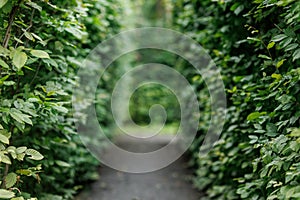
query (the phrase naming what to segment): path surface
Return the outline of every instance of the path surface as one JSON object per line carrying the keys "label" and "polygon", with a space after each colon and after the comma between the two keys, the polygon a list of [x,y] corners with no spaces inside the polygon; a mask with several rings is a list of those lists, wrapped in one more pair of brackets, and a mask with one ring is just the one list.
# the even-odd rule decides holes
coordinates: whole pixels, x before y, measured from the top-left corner
{"label": "path surface", "polygon": [[[201,193],[194,189],[191,182],[191,175],[187,165],[187,159],[183,156],[171,165],[158,171],[142,174],[133,174],[116,171],[107,167],[103,167],[99,170],[100,176],[100,180],[94,183],[84,192],[77,197],[76,200],[199,200],[201,197]],[[146,152],[149,150],[158,149],[167,144],[169,140],[164,137],[159,137],[147,143],[141,142],[137,143],[133,140],[124,138],[119,140],[118,145],[123,148],[133,152]]]}

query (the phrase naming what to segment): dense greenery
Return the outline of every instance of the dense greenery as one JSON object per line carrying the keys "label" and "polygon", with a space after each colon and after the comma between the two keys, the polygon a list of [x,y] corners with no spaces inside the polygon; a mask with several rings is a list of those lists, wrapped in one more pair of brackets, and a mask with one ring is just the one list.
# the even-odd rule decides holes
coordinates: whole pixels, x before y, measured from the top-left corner
{"label": "dense greenery", "polygon": [[[228,104],[226,124],[219,141],[208,155],[203,156],[198,153],[201,142],[201,136],[191,148],[194,153],[194,165],[198,168],[195,183],[199,188],[207,192],[208,196],[213,199],[300,199],[300,130],[299,126],[300,108],[300,70],[299,66],[300,60],[300,2],[296,0],[285,0],[281,1],[265,0],[238,1],[228,0],[224,1],[198,0],[189,1],[175,0],[175,15],[177,27],[197,40],[209,53],[221,71],[227,92]],[[199,89],[199,100],[208,99],[209,95],[202,80],[195,76],[194,83]],[[199,126],[199,135],[204,134],[208,127],[209,114],[202,114]],[[209,110],[209,105],[201,107],[202,113]]]}
{"label": "dense greenery", "polygon": [[[98,163],[94,157],[84,148],[75,132],[74,120],[71,107],[71,97],[72,89],[76,83],[76,72],[84,58],[94,46],[110,35],[118,31],[119,27],[117,15],[119,7],[114,0],[99,1],[93,0],[48,1],[44,0],[0,0],[0,94],[0,145],[1,181],[0,198],[17,200],[28,199],[70,199],[85,181],[97,178],[96,167]],[[102,112],[101,120],[106,122],[110,119]],[[100,98],[99,103],[106,100]]]}
{"label": "dense greenery", "polygon": [[[129,21],[122,20],[126,26],[131,23],[138,27],[148,25],[171,26],[170,14],[173,7],[174,26],[180,31],[189,35],[199,42],[207,51],[221,71],[226,89],[228,105],[225,125],[220,139],[206,156],[199,153],[199,147],[208,128],[211,116],[210,109],[210,96],[204,81],[185,61],[169,53],[156,50],[140,50],[134,54],[125,56],[113,64],[119,67],[109,69],[99,84],[95,102],[81,102],[83,110],[95,103],[100,123],[109,126],[112,119],[109,106],[110,96],[117,81],[130,67],[152,62],[157,62],[172,66],[183,74],[196,88],[200,104],[201,113],[197,140],[190,148],[193,155],[192,163],[196,169],[195,185],[213,199],[300,199],[300,69],[300,2],[296,0],[171,0],[143,0],[118,2],[118,0],[71,0],[67,1],[53,0],[0,0],[0,178],[0,199],[22,200],[27,199],[71,199],[86,181],[97,179],[96,167],[100,164],[84,147],[76,133],[75,124],[71,102],[72,90],[79,83],[76,74],[84,59],[93,48],[102,41],[120,30],[120,4],[130,3],[131,9],[141,5],[140,11],[128,17]],[[149,109],[153,104],[160,103],[166,108],[168,116],[167,122],[178,122],[180,117],[177,100],[167,88],[154,84],[141,87],[131,97],[130,111],[134,120],[141,124],[149,122]],[[84,114],[79,112],[75,115],[85,118]],[[86,73],[94,73],[87,68]]]}

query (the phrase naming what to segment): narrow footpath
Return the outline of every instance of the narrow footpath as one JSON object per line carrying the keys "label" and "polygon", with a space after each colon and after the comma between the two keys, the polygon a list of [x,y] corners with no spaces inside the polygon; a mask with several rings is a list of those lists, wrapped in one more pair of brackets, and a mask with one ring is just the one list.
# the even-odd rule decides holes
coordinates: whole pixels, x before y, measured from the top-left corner
{"label": "narrow footpath", "polygon": [[[133,174],[121,172],[115,170],[104,166],[99,169],[100,177],[99,181],[93,183],[89,188],[89,189],[81,193],[75,200],[200,200],[202,195],[201,193],[194,188],[191,182],[191,174],[187,164],[187,160],[186,156],[183,156],[172,164],[165,168],[154,172],[142,174]],[[158,149],[170,142],[163,135],[150,142],[146,143],[141,142],[137,143],[131,139],[120,139],[117,145],[124,149],[137,152],[146,152],[149,150]]]}

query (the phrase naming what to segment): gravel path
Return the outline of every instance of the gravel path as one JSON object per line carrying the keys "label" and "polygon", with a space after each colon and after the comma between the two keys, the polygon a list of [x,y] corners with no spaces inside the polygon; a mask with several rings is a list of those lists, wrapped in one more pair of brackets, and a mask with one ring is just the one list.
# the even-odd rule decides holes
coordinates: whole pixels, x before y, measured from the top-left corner
{"label": "gravel path", "polygon": [[[92,184],[89,189],[81,193],[75,200],[198,200],[202,197],[201,193],[194,189],[191,183],[191,176],[190,171],[187,166],[187,162],[186,157],[183,156],[175,162],[167,167],[158,171],[142,174],[133,174],[121,172],[105,167],[101,167],[99,170],[100,176],[100,180]],[[149,143],[137,143],[133,140],[123,139],[119,140],[119,146],[125,149],[138,152],[147,152],[147,150],[159,149],[161,147],[167,144],[168,139],[163,137],[159,137]]]}

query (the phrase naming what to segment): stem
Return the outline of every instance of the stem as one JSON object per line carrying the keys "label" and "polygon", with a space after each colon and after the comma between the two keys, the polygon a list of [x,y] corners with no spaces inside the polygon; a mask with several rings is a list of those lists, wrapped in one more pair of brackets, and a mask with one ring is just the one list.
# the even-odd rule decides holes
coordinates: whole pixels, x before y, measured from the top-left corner
{"label": "stem", "polygon": [[[28,26],[20,37],[19,40],[21,40],[24,36],[26,32],[30,30],[30,29],[33,25],[33,19],[35,11],[34,9],[31,15],[29,26]],[[18,40],[15,46],[16,49],[19,43]]]}
{"label": "stem", "polygon": [[21,4],[22,0],[19,0],[18,2],[12,9],[9,16],[9,21],[8,25],[4,38],[3,43],[3,47],[6,48],[8,47],[8,43],[10,39],[11,35],[11,31],[15,16]]}
{"label": "stem", "polygon": [[5,180],[8,174],[9,168],[9,164],[7,164],[6,163],[5,168],[4,174],[2,180],[1,188],[5,189],[6,187],[6,180]]}
{"label": "stem", "polygon": [[32,85],[38,74],[39,70],[40,70],[41,62],[40,62],[36,71],[36,72],[29,85]]}
{"label": "stem", "polygon": [[[23,0],[19,0],[17,3],[12,9],[9,15],[9,21],[7,29],[4,37],[2,46],[5,48],[9,47],[8,46],[9,41],[11,36],[11,31],[15,16]],[[2,69],[0,66],[0,75],[2,70]]]}
{"label": "stem", "polygon": [[274,26],[282,32],[284,32],[278,25],[274,23]]}

